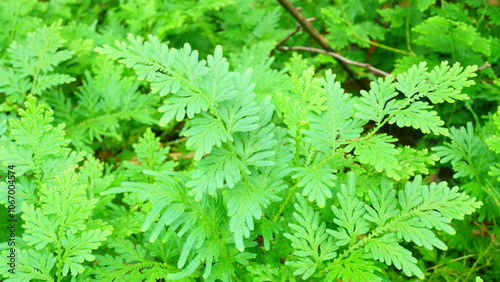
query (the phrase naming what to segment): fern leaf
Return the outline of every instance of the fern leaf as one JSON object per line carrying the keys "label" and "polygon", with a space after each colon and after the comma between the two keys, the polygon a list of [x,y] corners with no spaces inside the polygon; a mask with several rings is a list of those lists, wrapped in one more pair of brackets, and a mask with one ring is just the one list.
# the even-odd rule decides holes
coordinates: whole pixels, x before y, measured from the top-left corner
{"label": "fern leaf", "polygon": [[252,91],[255,85],[250,82],[251,74],[251,69],[241,75],[237,73],[234,78],[234,85],[237,96],[233,99],[224,101],[219,104],[216,113],[226,125],[227,131],[231,133],[236,132],[247,132],[258,128],[257,122],[258,120],[258,114],[260,110],[254,99],[255,95]]}
{"label": "fern leaf", "polygon": [[284,114],[284,122],[290,130],[293,137],[302,126],[302,125],[306,120],[306,116],[311,113],[315,113],[320,114],[325,109],[324,105],[325,99],[325,91],[321,89],[318,81],[314,77],[314,73],[311,67],[303,72],[302,78],[295,74],[292,74],[292,81],[293,85],[292,89],[293,95],[279,95],[280,108]]}
{"label": "fern leaf", "polygon": [[476,175],[480,175],[488,171],[489,166],[494,163],[494,155],[491,154],[486,145],[479,137],[474,134],[474,130],[471,122],[468,122],[466,128],[462,127],[458,129],[454,128],[450,128],[450,135],[451,143],[445,142],[443,146],[437,146],[432,148],[441,159],[442,163],[450,162],[456,172],[454,175],[455,178],[462,177],[468,177],[472,178]]}
{"label": "fern leaf", "polygon": [[331,282],[337,279],[357,281],[384,281],[379,277],[380,270],[364,253],[360,251],[356,251],[347,258],[342,260],[336,264],[329,264],[327,268],[328,272],[327,277]]}
{"label": "fern leaf", "polygon": [[371,90],[368,92],[363,90],[360,92],[362,96],[361,103],[356,104],[356,108],[358,112],[356,116],[361,119],[374,121],[378,124],[380,124],[385,116],[391,114],[398,106],[393,99],[397,94],[395,86],[392,82],[395,77],[389,76],[384,79],[379,78],[377,82],[373,82],[370,84]]}
{"label": "fern leaf", "polygon": [[[88,151],[93,151],[92,146],[96,140],[102,141],[104,137],[111,137],[116,140],[121,140],[123,135],[124,128],[128,126],[128,121],[133,120],[145,124],[151,124],[157,121],[153,118],[154,112],[154,108],[158,102],[159,98],[152,95],[147,95],[141,94],[137,91],[139,86],[135,79],[123,76],[123,67],[102,61],[97,63],[96,67],[99,71],[94,74],[87,72],[84,79],[83,84],[75,94],[78,99],[78,106],[71,108],[66,115],[55,112],[59,122],[63,122],[67,124],[67,132],[76,148]],[[70,103],[72,101],[59,96],[53,96],[51,102],[63,99]]]}
{"label": "fern leaf", "polygon": [[[138,76],[139,80],[147,79],[149,81],[153,81],[157,76],[157,71],[166,71],[170,70],[169,66],[173,63],[173,57],[169,52],[168,46],[160,42],[158,38],[151,35],[148,36],[149,41],[145,42],[143,38],[139,36],[135,38],[132,34],[128,34],[127,39],[130,44],[123,42],[115,41],[116,49],[106,44],[102,48],[98,46],[95,50],[100,53],[120,62],[128,67],[134,68]],[[178,88],[179,86],[175,84],[174,88]]]}
{"label": "fern leaf", "polygon": [[[31,249],[25,250],[20,249],[16,250],[17,262],[15,274],[8,272],[9,268],[8,264],[5,263],[0,266],[0,273],[6,277],[5,282],[29,281],[34,280],[49,281],[53,281],[53,275],[51,272],[57,261],[54,255],[49,250],[45,249],[40,251]],[[4,252],[5,256],[8,255]]]}
{"label": "fern leaf", "polygon": [[[196,50],[192,50],[191,46],[189,44],[185,44],[183,48],[176,50],[176,60],[174,63],[174,67],[186,77],[188,81],[193,87],[199,78],[200,79],[208,73],[208,69],[206,67],[206,60],[199,61],[198,57],[198,53]],[[222,51],[220,45],[217,49],[220,53],[218,57],[222,58]],[[204,93],[210,102],[209,96]]]}
{"label": "fern leaf", "polygon": [[292,169],[298,172],[291,177],[297,180],[297,178],[301,179],[297,184],[298,187],[304,187],[302,194],[304,196],[308,196],[308,201],[315,201],[319,207],[325,207],[325,198],[331,198],[332,196],[331,190],[335,185],[336,175],[334,174],[334,170],[326,168],[304,168],[301,167]]}
{"label": "fern leaf", "polygon": [[[316,149],[328,154],[332,154],[334,149],[338,147],[342,141],[349,139],[354,139],[359,138],[363,128],[364,122],[354,117],[355,113],[354,106],[354,102],[348,94],[344,93],[339,82],[335,82],[335,75],[328,69],[325,74],[325,79],[321,81],[322,86],[325,90],[326,101],[323,105],[327,108],[319,115],[315,114],[311,117],[309,129],[302,130],[307,139]],[[327,123],[323,122],[326,120],[331,121]]]}
{"label": "fern leaf", "polygon": [[451,103],[457,100],[465,100],[470,98],[465,94],[461,93],[462,89],[475,84],[474,80],[469,79],[476,76],[477,66],[473,66],[461,67],[459,63],[455,63],[451,68],[446,60],[440,64],[442,65],[437,66],[429,73],[428,78],[434,90],[426,95],[431,101],[433,103],[441,103],[445,101]]}
{"label": "fern leaf", "polygon": [[94,261],[95,257],[91,254],[92,250],[97,249],[101,243],[112,233],[108,230],[92,229],[83,232],[77,235],[69,231],[61,241],[61,245],[66,251],[63,258],[64,264],[62,270],[62,274],[65,276],[69,272],[75,276],[80,273],[83,273],[85,269],[82,264],[85,261]]}
{"label": "fern leaf", "polygon": [[347,185],[343,184],[342,183],[340,192],[337,195],[340,205],[339,207],[335,206],[331,207],[335,216],[334,222],[340,227],[338,231],[327,230],[328,233],[335,237],[337,245],[342,246],[355,242],[357,237],[368,232],[369,228],[368,222],[362,217],[366,212],[363,203],[356,197],[356,180],[354,174],[350,173],[348,176],[348,181]]}
{"label": "fern leaf", "polygon": [[365,248],[366,251],[371,253],[374,259],[378,260],[385,263],[389,265],[393,264],[397,269],[401,269],[407,276],[415,275],[421,279],[422,279],[426,276],[424,274],[416,264],[417,259],[412,256],[410,251],[407,250],[397,243],[397,239],[395,235],[391,234],[386,234],[379,238],[375,238],[370,240],[367,244]]}
{"label": "fern leaf", "polygon": [[[142,200],[150,201],[153,206],[145,219],[141,229],[145,231],[154,226],[149,238],[151,242],[155,241],[163,228],[169,225],[169,229],[176,232],[179,236],[187,234],[183,243],[177,263],[177,267],[183,269],[179,272],[173,273],[169,273],[168,277],[172,279],[180,279],[192,274],[204,259],[210,260],[218,256],[219,249],[210,248],[211,243],[207,243],[207,240],[219,240],[218,234],[214,233],[217,229],[220,219],[220,203],[213,199],[203,199],[202,203],[196,201],[188,195],[188,191],[185,185],[187,179],[180,174],[173,172],[169,172],[168,174],[151,171],[145,171],[145,173],[154,176],[158,182],[154,184],[124,182],[121,187],[113,188],[101,193],[102,195],[127,192],[131,192],[135,194]],[[188,256],[196,249],[196,255],[193,257]],[[205,219],[200,222],[200,217]]]}
{"label": "fern leaf", "polygon": [[237,92],[234,88],[232,81],[235,73],[229,72],[229,65],[226,60],[223,56],[222,48],[219,44],[215,49],[214,54],[207,57],[208,73],[205,79],[199,84],[203,91],[205,91],[210,98],[211,101],[216,101],[221,102],[230,99],[234,98],[237,94]]}
{"label": "fern leaf", "polygon": [[175,118],[176,121],[182,121],[185,117],[192,118],[197,114],[208,110],[208,105],[203,97],[198,95],[191,95],[191,93],[180,90],[176,93],[177,95],[169,99],[165,100],[163,105],[158,108],[158,112],[164,113],[161,118],[159,122],[161,126],[165,126]]}
{"label": "fern leaf", "polygon": [[416,173],[421,174],[428,174],[428,167],[434,165],[437,160],[438,162],[439,157],[433,154],[429,154],[427,149],[417,150],[408,146],[403,146],[405,147],[398,148],[400,152],[397,157],[400,165],[401,169],[398,173],[401,177],[401,179],[407,179],[415,175]]}
{"label": "fern leaf", "polygon": [[365,209],[367,213],[364,217],[365,219],[374,223],[378,225],[383,225],[390,219],[395,216],[399,214],[399,210],[397,208],[396,193],[389,181],[384,178],[381,184],[381,189],[376,189],[368,191],[368,195],[371,201],[371,206],[365,204]]}
{"label": "fern leaf", "polygon": [[59,226],[59,222],[53,221],[47,216],[43,214],[42,210],[39,208],[35,208],[34,205],[26,205],[26,204],[21,207],[23,211],[23,220],[26,222],[24,227],[26,230],[24,237],[23,235],[25,241],[29,244],[33,246],[37,249],[43,249],[49,244],[55,243],[57,240],[57,236],[56,232]]}
{"label": "fern leaf", "polygon": [[432,107],[427,102],[418,101],[411,104],[407,107],[397,112],[393,117],[389,119],[389,124],[393,124],[395,123],[400,127],[412,127],[416,129],[420,129],[424,133],[429,133],[431,132],[437,135],[447,135],[449,131],[441,126],[445,124],[438,115],[436,111],[429,111]]}
{"label": "fern leaf", "polygon": [[32,87],[31,89],[31,93],[36,94],[40,94],[46,90],[54,87],[61,84],[67,84],[75,80],[74,78],[68,75],[64,74],[40,74],[37,78],[37,84]]}
{"label": "fern leaf", "polygon": [[426,80],[428,76],[426,62],[421,62],[412,66],[403,74],[398,74],[396,77],[397,81],[396,85],[396,89],[403,93],[407,98],[411,98],[418,94],[425,93],[428,89],[427,81]]}
{"label": "fern leaf", "polygon": [[204,154],[209,154],[212,150],[213,145],[220,147],[224,142],[233,141],[233,138],[227,130],[222,122],[207,114],[203,114],[193,119],[191,126],[187,130],[183,132],[183,135],[189,138],[186,144],[189,147],[195,147],[194,160],[200,160]]}
{"label": "fern leaf", "polygon": [[354,154],[358,156],[361,163],[373,165],[375,169],[379,172],[385,171],[388,176],[397,180],[401,179],[401,176],[398,172],[401,168],[398,162],[397,155],[399,152],[391,142],[395,142],[397,140],[386,134],[377,134],[369,139],[358,142],[354,144],[355,149]]}
{"label": "fern leaf", "polygon": [[275,150],[271,149],[277,145],[277,141],[274,134],[275,124],[269,123],[274,111],[274,107],[271,101],[271,97],[267,96],[266,98],[262,99],[260,105],[260,111],[258,119],[258,128],[247,132],[239,132],[234,135],[234,152],[240,157],[241,161],[247,164],[260,167],[267,166],[271,166],[276,163],[270,160],[275,154]]}
{"label": "fern leaf", "polygon": [[[46,90],[55,86],[68,83],[74,81],[74,78],[66,74],[53,73],[54,67],[72,57],[74,51],[65,50],[61,50],[65,41],[60,35],[61,29],[61,21],[53,23],[51,26],[44,26],[29,34],[25,40],[19,42],[15,41],[10,45],[7,51],[10,55],[10,63],[13,68],[1,72],[7,76],[0,78],[0,91],[5,91],[9,96],[9,101],[20,103],[28,93],[35,95],[39,95]],[[19,83],[19,85],[14,85],[11,83]]]}
{"label": "fern leaf", "polygon": [[198,169],[193,172],[192,177],[193,179],[186,183],[187,187],[192,187],[190,194],[195,196],[196,201],[201,200],[202,196],[207,192],[212,195],[214,195],[216,188],[221,188],[225,185],[232,189],[241,179],[241,171],[249,173],[247,166],[232,152],[225,148],[217,148],[212,151],[212,153],[196,164]]}
{"label": "fern leaf", "polygon": [[137,155],[137,162],[123,162],[123,164],[135,179],[142,178],[147,179],[142,172],[143,170],[166,171],[171,171],[178,163],[171,161],[167,161],[170,147],[161,147],[160,138],[155,136],[149,127],[136,144],[132,145]]}
{"label": "fern leaf", "polygon": [[401,223],[396,224],[397,230],[396,234],[398,238],[402,238],[408,242],[413,242],[419,246],[423,246],[431,251],[435,247],[443,250],[447,250],[447,247],[444,242],[437,238],[433,232],[430,229],[426,228],[422,221],[417,218],[413,218]]}
{"label": "fern leaf", "polygon": [[275,163],[269,159],[275,155],[275,151],[269,149],[275,146],[277,142],[274,137],[273,130],[275,128],[274,124],[268,124],[258,129],[244,133],[240,133],[234,143],[235,151],[243,162],[249,165],[258,166],[270,166]]}
{"label": "fern leaf", "polygon": [[[417,261],[406,248],[402,247],[399,242],[403,239],[425,247],[431,249],[435,247],[446,250],[445,244],[437,238],[431,229],[442,230],[453,235],[455,231],[449,224],[452,219],[462,219],[464,215],[471,213],[483,204],[463,193],[458,193],[458,187],[449,188],[444,181],[438,184],[422,185],[422,177],[417,175],[412,182],[407,183],[404,190],[399,192],[398,199],[388,179],[384,179],[380,186],[368,193],[372,205],[364,205],[356,196],[356,181],[354,173],[349,173],[348,186],[342,185],[341,191],[338,195],[340,207],[332,206],[335,215],[334,222],[340,227],[336,230],[326,230],[336,239],[335,243],[340,246],[348,245],[349,249],[329,265],[327,269],[334,269],[337,276],[330,276],[334,278],[343,277],[347,279],[354,279],[355,275],[367,275],[371,273],[348,271],[346,264],[352,257],[357,258],[358,253],[356,249],[362,246],[367,256],[385,263],[394,265],[398,269],[402,269],[407,276],[415,275],[421,278],[425,276],[416,264]],[[376,227],[372,229],[368,222],[376,223]]]}
{"label": "fern leaf", "polygon": [[307,205],[307,201],[298,194],[297,199],[298,203],[294,204],[296,211],[293,215],[298,224],[289,224],[290,227],[294,234],[286,233],[283,235],[292,242],[292,246],[297,250],[294,254],[298,257],[298,260],[286,263],[296,268],[293,275],[302,275],[303,279],[307,279],[315,274],[318,266],[322,262],[336,257],[336,251],[337,247],[333,244],[332,238],[325,233],[326,227],[325,223],[320,223],[319,214]]}
{"label": "fern leaf", "polygon": [[494,124],[495,128],[495,132],[485,140],[486,144],[487,144],[488,148],[496,153],[500,153],[500,106],[492,117],[492,123]]}
{"label": "fern leaf", "polygon": [[230,217],[229,226],[230,231],[234,232],[235,245],[238,250],[242,252],[244,251],[244,247],[243,238],[249,238],[251,232],[254,228],[254,219],[260,219],[263,213],[263,209],[269,205],[271,201],[275,201],[279,199],[272,193],[261,188],[253,183],[240,183],[232,189],[228,190],[226,195],[224,197],[227,203],[228,215]]}

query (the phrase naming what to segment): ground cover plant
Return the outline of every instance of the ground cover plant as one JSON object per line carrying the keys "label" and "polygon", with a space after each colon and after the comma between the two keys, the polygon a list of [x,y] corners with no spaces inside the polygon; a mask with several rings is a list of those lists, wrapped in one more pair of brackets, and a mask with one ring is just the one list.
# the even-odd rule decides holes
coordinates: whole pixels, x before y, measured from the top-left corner
{"label": "ground cover plant", "polygon": [[467,281],[496,281],[500,275],[499,249],[500,183],[500,119],[498,70],[500,7],[498,1],[354,1],[259,1],[67,0],[61,1],[7,0],[0,2],[0,139],[0,215],[4,228],[0,229],[0,281]]}

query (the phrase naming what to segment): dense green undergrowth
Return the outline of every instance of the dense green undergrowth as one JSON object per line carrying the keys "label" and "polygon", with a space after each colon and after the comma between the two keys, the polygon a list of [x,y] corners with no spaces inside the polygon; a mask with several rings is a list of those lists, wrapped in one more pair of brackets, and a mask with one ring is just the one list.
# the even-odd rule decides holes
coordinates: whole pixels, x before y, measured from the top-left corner
{"label": "dense green undergrowth", "polygon": [[[0,146],[0,218],[5,228],[0,229],[0,281],[281,281],[494,281],[500,277],[499,259],[500,173],[500,119],[498,70],[500,7],[498,1],[269,1],[67,0],[61,1],[7,0],[0,2]],[[298,26],[287,3],[296,6],[317,32]]]}

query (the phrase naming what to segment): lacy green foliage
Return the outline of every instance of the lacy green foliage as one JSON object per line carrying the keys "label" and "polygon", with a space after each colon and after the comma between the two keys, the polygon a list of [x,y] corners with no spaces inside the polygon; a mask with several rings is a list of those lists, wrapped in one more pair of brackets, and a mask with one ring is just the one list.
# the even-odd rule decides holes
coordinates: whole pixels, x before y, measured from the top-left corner
{"label": "lacy green foliage", "polygon": [[500,108],[499,108],[492,118],[493,124],[495,129],[492,135],[488,137],[485,141],[489,149],[495,152],[496,153],[500,153]]}
{"label": "lacy green foliage", "polygon": [[[352,66],[358,78],[371,80],[370,89],[360,93],[330,56],[276,51],[275,45],[297,26],[295,20],[273,1],[67,0],[54,1],[6,0],[0,2],[0,115],[0,171],[5,175],[7,165],[15,163],[18,206],[17,273],[13,277],[1,259],[0,280],[5,281],[120,281],[195,280],[218,281],[373,281],[423,278],[430,281],[468,281],[478,274],[486,281],[498,277],[499,174],[499,112],[482,127],[478,119],[496,106],[499,81],[495,67],[478,71],[474,65],[499,63],[499,5],[483,0],[454,1],[305,1],[294,3],[328,41],[340,54],[394,74],[377,80],[367,69]],[[302,29],[286,41],[287,46],[312,46],[311,37]],[[446,172],[437,162],[439,157],[455,171],[455,178],[446,179]],[[5,258],[7,233],[1,229],[0,251]],[[96,49],[134,70],[129,70],[92,51]],[[6,213],[4,196],[0,198],[0,213]],[[105,45],[119,38],[115,46]],[[465,217],[478,208],[480,213]],[[2,181],[0,192],[8,188]],[[228,53],[232,65],[223,57]]]}
{"label": "lacy green foliage", "polygon": [[[19,111],[20,119],[10,121],[10,137],[3,136],[2,141],[0,162],[4,166],[13,165],[18,179],[17,191],[18,201],[23,203],[17,213],[22,215],[24,233],[21,241],[16,243],[19,247],[18,267],[14,275],[8,272],[7,264],[3,264],[0,271],[7,281],[53,280],[54,275],[58,281],[69,275],[75,276],[85,271],[84,261],[95,261],[92,251],[98,248],[111,232],[111,228],[101,220],[92,219],[91,214],[98,199],[88,199],[86,187],[79,182],[75,169],[82,156],[67,148],[69,140],[64,138],[64,125],[52,126],[52,110],[47,110],[43,104],[39,104],[31,94],[25,104],[26,108]],[[2,190],[7,196],[7,184],[2,182]],[[6,204],[6,198],[2,196],[2,203]]]}
{"label": "lacy green foliage", "polygon": [[136,179],[144,178],[142,171],[147,170],[160,172],[165,171],[171,171],[178,164],[175,162],[167,160],[170,147],[161,147],[160,139],[154,135],[154,134],[149,127],[141,138],[140,138],[138,143],[133,145],[134,150],[136,154],[136,159],[129,162],[124,162],[123,166],[127,169],[127,173],[131,178]]}
{"label": "lacy green foliage", "polygon": [[[427,173],[427,167],[437,160],[436,156],[408,147],[397,147],[392,143],[398,139],[386,134],[377,134],[377,130],[385,123],[414,127],[425,133],[448,134],[438,116],[422,98],[428,98],[431,103],[452,102],[469,98],[460,90],[473,83],[468,79],[474,76],[474,66],[464,69],[457,64],[451,67],[445,62],[429,72],[423,63],[405,73],[372,83],[372,89],[357,99],[345,93],[331,72],[327,72],[324,79],[315,79],[313,70],[305,70],[302,76],[292,75],[292,93],[283,93],[278,97],[286,128],[276,127],[271,121],[273,108],[268,97],[256,103],[249,71],[231,72],[219,46],[206,60],[198,60],[198,54],[187,45],[180,49],[172,49],[151,35],[147,40],[129,35],[128,42],[115,42],[115,48],[107,45],[96,50],[134,69],[140,79],[148,79],[152,90],[163,97],[161,125],[189,118],[181,133],[188,138],[186,144],[194,153],[194,168],[181,173],[172,171],[144,171],[156,180],[151,183],[125,182],[119,187],[104,191],[102,195],[124,193],[144,207],[144,220],[141,229],[153,244],[166,232],[169,240],[179,240],[176,252],[170,252],[163,265],[150,261],[142,247],[133,257],[123,250],[115,248],[117,256],[106,255],[94,273],[103,279],[113,279],[117,272],[131,279],[159,278],[180,279],[192,276],[201,268],[203,278],[229,280],[242,270],[236,265],[251,265],[256,279],[258,275],[287,276],[290,270],[306,279],[313,277],[329,279],[380,280],[383,269],[375,261],[393,265],[409,276],[425,277],[411,251],[399,244],[404,240],[426,248],[446,249],[446,244],[435,236],[433,230],[454,234],[454,229],[449,224],[452,219],[461,219],[482,205],[445,183],[424,185],[419,175],[398,192],[388,177],[396,180],[408,179],[418,173]],[[255,256],[250,252],[255,245],[248,239],[262,232],[264,247],[268,251],[277,248],[269,244],[283,226],[275,225],[283,211],[289,217],[291,211],[297,223],[290,224],[284,236],[292,241],[295,257],[286,258],[287,268],[269,268],[270,273],[250,262]],[[286,209],[297,188],[322,210],[328,204],[333,221],[325,222],[306,200],[299,195],[293,210]],[[364,196],[356,187],[356,173],[360,176],[374,174],[382,181]],[[273,221],[265,219],[273,213],[274,203],[282,200],[285,196]],[[342,172],[353,162],[360,162],[355,174]],[[377,124],[374,130],[364,133],[363,127],[371,119]],[[176,262],[177,270],[166,261]],[[405,98],[397,100],[399,90]]]}
{"label": "lacy green foliage", "polygon": [[[216,189],[226,186],[233,189],[227,204],[230,218],[229,227],[234,233],[236,245],[240,250],[244,250],[243,237],[248,238],[253,227],[253,217],[258,218],[262,215],[261,206],[267,207],[270,201],[279,199],[271,193],[283,189],[281,177],[286,175],[274,171],[286,171],[287,164],[280,161],[279,166],[267,159],[276,153],[270,149],[279,143],[274,135],[278,132],[269,122],[273,109],[268,99],[262,100],[260,121],[258,116],[259,106],[252,101],[255,95],[252,91],[253,87],[249,80],[251,73],[248,71],[243,74],[228,72],[228,64],[222,56],[221,47],[216,48],[214,55],[207,58],[207,68],[204,61],[197,62],[197,52],[192,52],[188,44],[181,50],[168,50],[167,46],[159,43],[158,39],[150,37],[150,41],[143,44],[141,39],[130,36],[129,39],[133,45],[117,44],[121,50],[117,50],[107,46],[98,50],[116,58],[125,58],[121,61],[135,68],[139,76],[149,78],[153,89],[166,97],[165,104],[158,110],[166,112],[159,122],[166,123],[175,117],[171,114],[175,112],[178,120],[184,119],[187,110],[187,116],[192,119],[191,125],[183,134],[189,137],[187,145],[194,147],[195,152],[194,156],[195,160],[199,159],[191,180],[185,184],[191,188],[190,193],[198,201],[203,199],[205,193],[216,194]],[[149,51],[162,49],[164,53],[159,57],[150,56]],[[254,201],[256,205],[249,208],[240,203]],[[145,54],[142,58],[138,56],[134,58],[129,54]],[[179,266],[184,264],[181,258],[187,254],[181,255]],[[274,165],[273,169],[265,168]],[[176,91],[169,95],[168,91]],[[246,178],[242,182],[242,174]],[[209,154],[202,159],[203,154]]]}
{"label": "lacy green foliage", "polygon": [[487,56],[491,53],[489,40],[480,36],[480,35],[473,26],[459,21],[455,21],[438,16],[431,17],[421,24],[415,27],[414,31],[419,35],[414,39],[417,44],[425,46],[442,53],[450,53],[454,56],[461,56],[467,49]]}
{"label": "lacy green foliage", "polygon": [[481,218],[487,217],[492,220],[500,215],[500,191],[498,184],[498,165],[500,158],[495,141],[500,128],[498,122],[498,112],[492,117],[492,132],[484,132],[476,133],[471,122],[467,123],[467,127],[455,128],[451,128],[451,132],[450,137],[452,143],[446,142],[441,146],[437,146],[433,148],[437,155],[441,157],[441,162],[445,163],[450,162],[455,173],[453,177],[463,179],[468,183],[463,187],[471,194],[485,202],[485,206],[481,211]]}
{"label": "lacy green foliage", "polygon": [[296,269],[294,273],[306,279],[322,271],[328,271],[325,278],[331,281],[335,279],[363,281],[382,281],[377,274],[382,270],[373,262],[376,260],[396,267],[409,276],[415,275],[421,279],[425,278],[424,274],[417,265],[417,259],[399,243],[404,240],[429,249],[436,248],[447,250],[446,245],[432,233],[433,229],[451,234],[456,233],[449,224],[451,219],[463,219],[464,214],[469,214],[482,205],[465,194],[458,192],[458,187],[449,188],[444,181],[437,185],[433,183],[429,186],[422,184],[422,179],[419,175],[411,182],[406,183],[404,190],[399,191],[398,196],[389,181],[385,180],[379,186],[368,193],[369,200],[368,205],[356,196],[356,181],[354,173],[349,173],[347,184],[342,184],[338,195],[339,206],[331,206],[335,216],[333,220],[337,227],[335,230],[325,229],[325,223],[319,223],[319,214],[312,209],[302,197],[298,195],[298,202],[295,206],[294,218],[298,224],[289,224],[294,234],[285,234],[292,242],[297,259],[288,263]]}
{"label": "lacy green foliage", "polygon": [[179,34],[191,29],[197,29],[206,30],[211,24],[205,19],[204,14],[209,11],[217,11],[233,2],[230,0],[207,1],[201,2],[190,0],[183,1],[161,0],[128,0],[124,1],[120,1],[118,5],[110,10],[105,27],[106,31],[121,36],[128,31],[137,34],[146,35],[150,33],[157,34],[161,39],[168,35]]}
{"label": "lacy green foliage", "polygon": [[[451,141],[432,148],[441,159],[441,163],[450,163],[457,183],[463,183],[462,189],[472,196],[476,197],[484,203],[483,207],[479,210],[478,222],[486,222],[478,224],[486,235],[482,240],[477,240],[473,246],[462,244],[457,245],[457,249],[466,250],[472,253],[482,253],[467,272],[451,275],[438,271],[433,275],[438,278],[467,279],[480,266],[488,265],[490,260],[495,264],[498,260],[498,246],[493,238],[497,236],[498,232],[497,224],[500,213],[500,205],[499,172],[498,165],[500,158],[496,141],[499,133],[498,111],[482,126],[478,125],[474,127],[471,121],[465,127],[451,128],[449,137]],[[470,232],[465,231],[457,234],[456,242],[471,240]],[[471,232],[478,232],[469,227],[463,226],[462,228]],[[498,275],[498,269],[492,268],[493,277]]]}
{"label": "lacy green foliage", "polygon": [[[383,171],[394,180],[407,179],[417,173],[427,173],[427,164],[434,164],[436,157],[428,154],[426,150],[419,151],[411,148],[396,148],[394,143],[397,139],[384,133],[374,134],[386,123],[413,127],[425,133],[448,134],[436,111],[430,111],[432,105],[420,99],[427,98],[434,104],[446,101],[452,102],[456,99],[465,99],[469,97],[461,93],[461,89],[474,83],[467,78],[474,76],[474,66],[464,69],[457,64],[450,68],[445,62],[428,73],[424,63],[412,68],[407,73],[399,75],[396,79],[391,76],[372,83],[370,92],[362,91],[360,99],[355,99],[344,93],[330,72],[326,73],[325,81],[314,82],[311,71],[304,72],[305,79],[295,79],[293,91],[295,95],[282,96],[281,108],[284,113],[284,121],[295,141],[295,157],[294,170],[299,172],[292,178],[299,178],[298,187],[304,187],[303,195],[317,202],[320,207],[324,206],[326,198],[333,197],[328,187],[334,186],[335,174],[342,166],[343,153],[350,153],[354,148],[354,154],[348,156],[353,160],[370,166],[379,172]],[[362,136],[363,127],[369,119],[374,121],[376,128]],[[397,100],[398,92],[404,94],[405,98]],[[456,83],[440,83],[449,79]]]}
{"label": "lacy green foliage", "polygon": [[22,36],[36,28],[41,23],[41,19],[30,15],[31,12],[37,4],[37,0],[24,0],[20,1],[12,0],[8,0],[0,2],[0,23],[3,27],[0,31],[0,50],[4,52],[9,43],[13,41],[17,36]]}
{"label": "lacy green foliage", "polygon": [[8,68],[0,68],[0,93],[5,93],[7,103],[2,105],[4,111],[10,109],[11,104],[20,104],[25,98],[28,93],[35,95],[39,95],[48,89],[61,84],[66,84],[75,80],[68,75],[55,72],[54,69],[60,63],[69,59],[74,53],[68,50],[60,50],[65,40],[60,37],[60,31],[61,29],[60,24],[53,24],[49,27],[45,26],[29,34],[26,39],[20,42],[15,41],[11,43],[7,51],[9,53]]}
{"label": "lacy green foliage", "polygon": [[275,44],[277,39],[281,38],[287,33],[279,27],[279,22],[281,14],[281,9],[277,6],[272,9],[265,7],[273,2],[265,1],[259,6],[256,1],[235,0],[235,5],[230,6],[217,16],[222,19],[220,36],[236,44],[245,42],[245,44],[264,44],[270,41]]}
{"label": "lacy green foliage", "polygon": [[72,107],[72,100],[67,98],[60,92],[55,92],[47,97],[50,104],[59,110],[56,115],[58,121],[67,124],[66,131],[76,149],[91,152],[95,150],[95,141],[100,142],[107,137],[120,141],[123,137],[125,130],[119,125],[129,125],[133,123],[142,124],[152,124],[155,120],[153,119],[154,109],[158,101],[157,97],[140,94],[137,89],[139,85],[133,80],[122,75],[122,69],[112,64],[101,63],[97,65],[98,71],[94,76],[86,71],[84,83],[75,94],[78,102],[76,107]]}

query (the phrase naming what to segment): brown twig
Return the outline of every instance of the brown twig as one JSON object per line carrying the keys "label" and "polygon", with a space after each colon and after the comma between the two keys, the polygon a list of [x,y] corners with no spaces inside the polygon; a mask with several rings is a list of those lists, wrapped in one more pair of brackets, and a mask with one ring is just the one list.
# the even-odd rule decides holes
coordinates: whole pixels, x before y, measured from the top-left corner
{"label": "brown twig", "polygon": [[490,62],[486,61],[485,62],[482,66],[478,67],[479,68],[475,71],[477,72],[481,71],[487,68],[492,67],[489,63]]}
{"label": "brown twig", "polygon": [[[297,33],[302,30],[302,26],[298,23],[297,22],[296,28],[281,40],[275,45],[277,46],[281,46],[283,44],[290,38]],[[315,18],[309,18],[305,20],[309,21],[307,22],[311,22],[317,19]]]}
{"label": "brown twig", "polygon": [[333,52],[329,52],[321,49],[309,47],[301,46],[295,46],[291,47],[285,46],[277,46],[276,49],[284,51],[289,51],[293,50],[298,51],[305,51],[319,53],[329,55],[347,64],[352,65],[359,66],[367,69],[378,75],[385,76],[389,75],[390,74],[386,72],[376,68],[367,63],[365,63],[354,61],[344,57],[341,55],[337,53]]}
{"label": "brown twig", "polygon": [[[317,43],[324,49],[329,52],[336,53],[322,36],[303,15],[298,11],[296,7],[287,0],[278,0],[279,3],[293,16],[306,32],[308,32]],[[349,66],[348,64],[341,60],[334,57],[339,64],[348,74],[351,78],[355,80],[358,85],[363,89],[367,90],[370,87],[363,82],[357,78],[353,70]]]}

